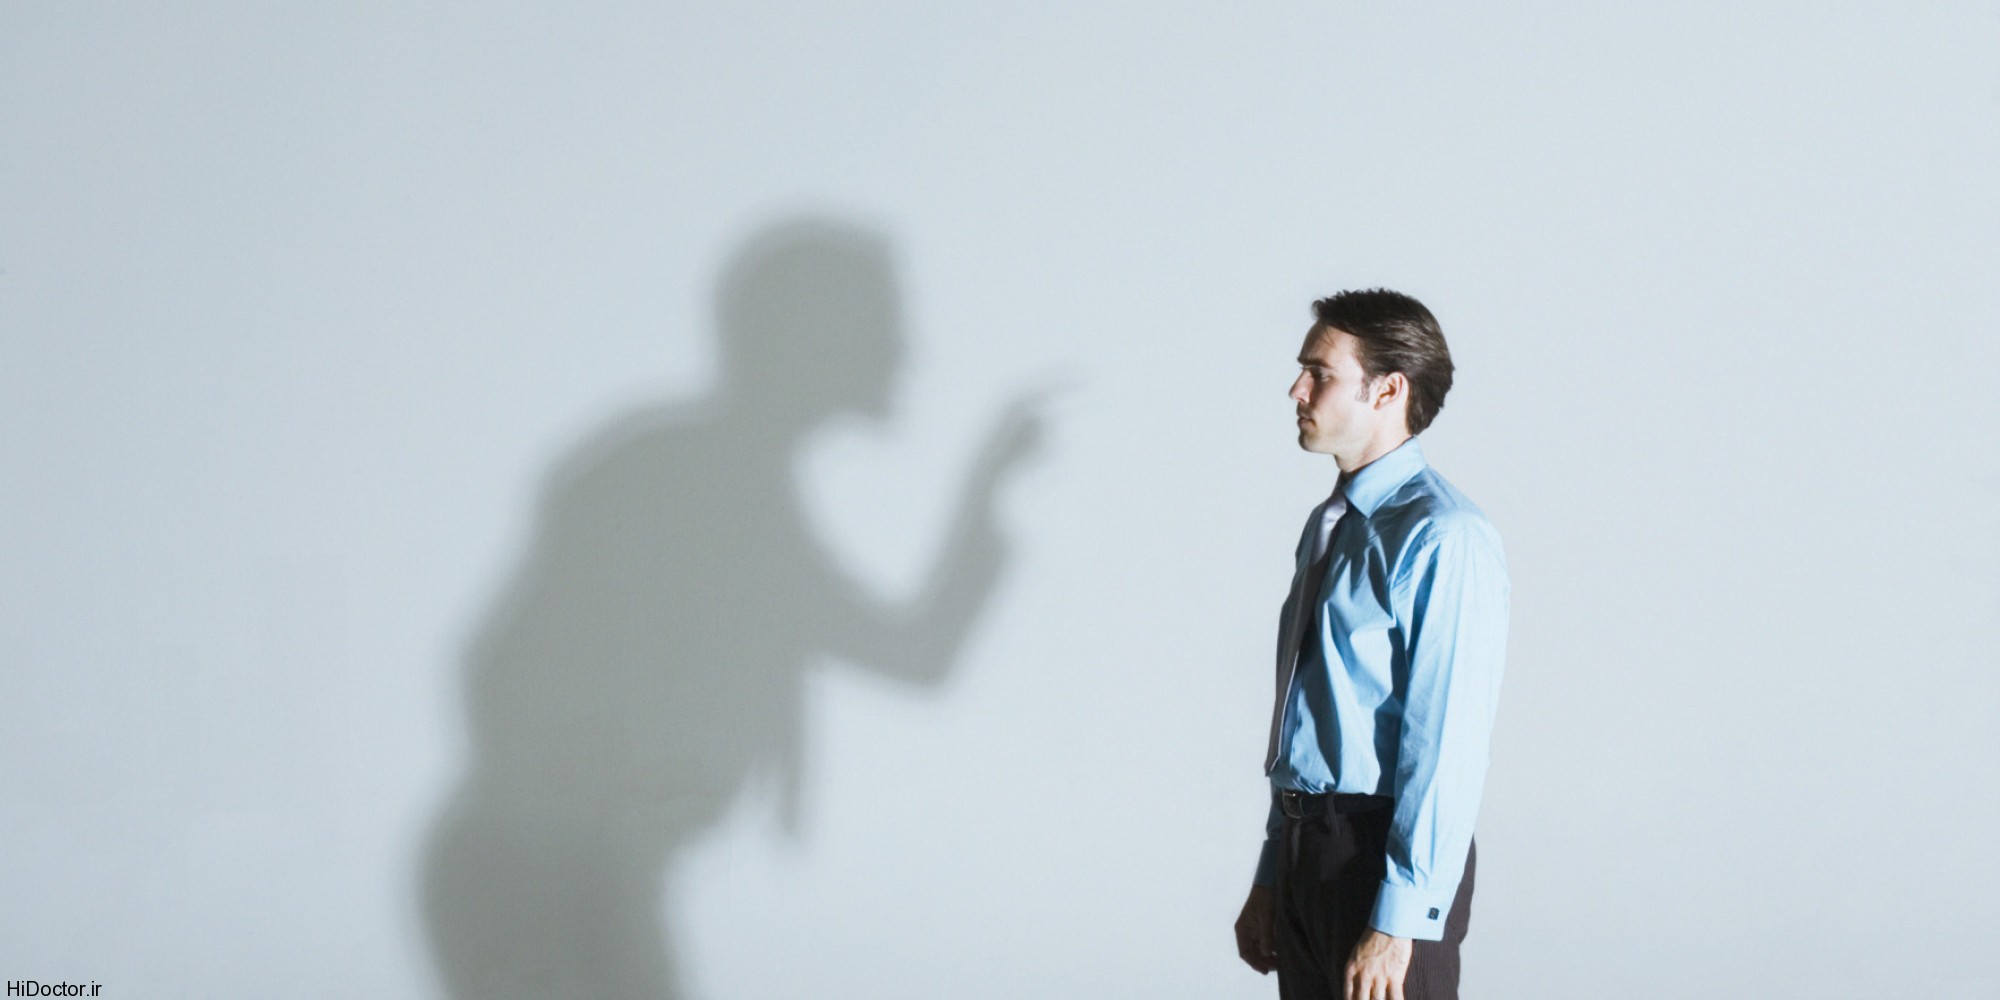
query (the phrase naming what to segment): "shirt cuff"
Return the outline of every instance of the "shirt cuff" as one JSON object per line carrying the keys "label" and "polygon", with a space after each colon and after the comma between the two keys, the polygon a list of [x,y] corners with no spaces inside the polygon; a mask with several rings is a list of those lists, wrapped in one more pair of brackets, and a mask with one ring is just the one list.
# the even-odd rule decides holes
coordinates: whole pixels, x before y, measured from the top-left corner
{"label": "shirt cuff", "polygon": [[1276,873],[1278,842],[1277,838],[1267,838],[1263,843],[1252,884],[1267,887],[1275,887],[1277,882]]}
{"label": "shirt cuff", "polygon": [[1456,885],[1435,889],[1425,889],[1391,884],[1385,881],[1379,888],[1370,922],[1374,929],[1391,936],[1434,941],[1442,939],[1446,920],[1457,889]]}

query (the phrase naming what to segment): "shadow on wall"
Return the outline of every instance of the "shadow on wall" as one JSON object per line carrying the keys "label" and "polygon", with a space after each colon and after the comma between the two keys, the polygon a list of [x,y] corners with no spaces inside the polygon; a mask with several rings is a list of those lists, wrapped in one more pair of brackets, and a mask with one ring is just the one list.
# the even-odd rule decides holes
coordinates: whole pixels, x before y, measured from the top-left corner
{"label": "shadow on wall", "polygon": [[467,649],[466,686],[474,759],[433,827],[423,874],[425,915],[437,964],[454,998],[674,998],[683,995],[672,945],[661,922],[671,857],[711,825],[753,775],[774,771],[795,824],[804,672],[821,651],[921,684],[942,680],[1001,570],[1006,549],[993,524],[997,486],[1038,443],[1042,421],[1032,397],[1021,399],[987,438],[926,584],[908,605],[885,605],[855,586],[813,536],[795,493],[794,458],[803,439],[825,420],[855,414],[884,418],[904,349],[898,291],[883,239],[849,224],[798,218],[763,231],[739,252],[718,288],[721,375],[715,395],[684,405],[648,408],[615,420],[564,459],[549,479],[525,562]]}

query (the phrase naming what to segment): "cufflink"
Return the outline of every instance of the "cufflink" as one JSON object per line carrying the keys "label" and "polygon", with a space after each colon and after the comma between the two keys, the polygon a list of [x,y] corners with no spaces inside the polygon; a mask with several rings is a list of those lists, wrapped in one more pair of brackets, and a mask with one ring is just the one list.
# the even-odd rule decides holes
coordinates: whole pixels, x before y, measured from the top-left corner
{"label": "cufflink", "polygon": [[1428,910],[1428,918],[1434,920],[1439,918],[1439,908],[1433,907]]}

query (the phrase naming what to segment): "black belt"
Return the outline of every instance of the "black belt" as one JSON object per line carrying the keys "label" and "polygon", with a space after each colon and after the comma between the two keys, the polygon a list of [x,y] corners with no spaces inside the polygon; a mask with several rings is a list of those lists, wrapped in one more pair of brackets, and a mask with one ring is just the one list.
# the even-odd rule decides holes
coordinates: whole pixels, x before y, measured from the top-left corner
{"label": "black belt", "polygon": [[1285,815],[1295,819],[1324,815],[1328,813],[1347,814],[1372,811],[1392,807],[1395,799],[1387,796],[1341,793],[1308,793],[1280,788],[1277,793],[1279,805]]}

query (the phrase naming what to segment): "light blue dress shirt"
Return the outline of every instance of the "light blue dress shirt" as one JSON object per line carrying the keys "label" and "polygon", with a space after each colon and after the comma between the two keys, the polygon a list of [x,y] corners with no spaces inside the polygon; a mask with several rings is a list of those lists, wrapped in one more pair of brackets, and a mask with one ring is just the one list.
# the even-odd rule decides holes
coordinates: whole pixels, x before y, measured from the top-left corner
{"label": "light blue dress shirt", "polygon": [[[1395,800],[1387,843],[1386,876],[1377,894],[1370,924],[1387,935],[1438,940],[1462,876],[1489,758],[1489,740],[1504,663],[1510,588],[1500,537],[1482,512],[1427,464],[1413,438],[1345,478],[1347,509],[1328,541],[1326,568],[1313,621],[1308,620],[1278,721],[1277,752],[1270,774],[1274,798],[1255,882],[1274,885],[1280,824],[1279,790],[1386,795]],[[1297,554],[1301,574],[1311,560],[1318,524],[1309,521]],[[1281,647],[1292,628],[1289,601],[1281,619]]]}

